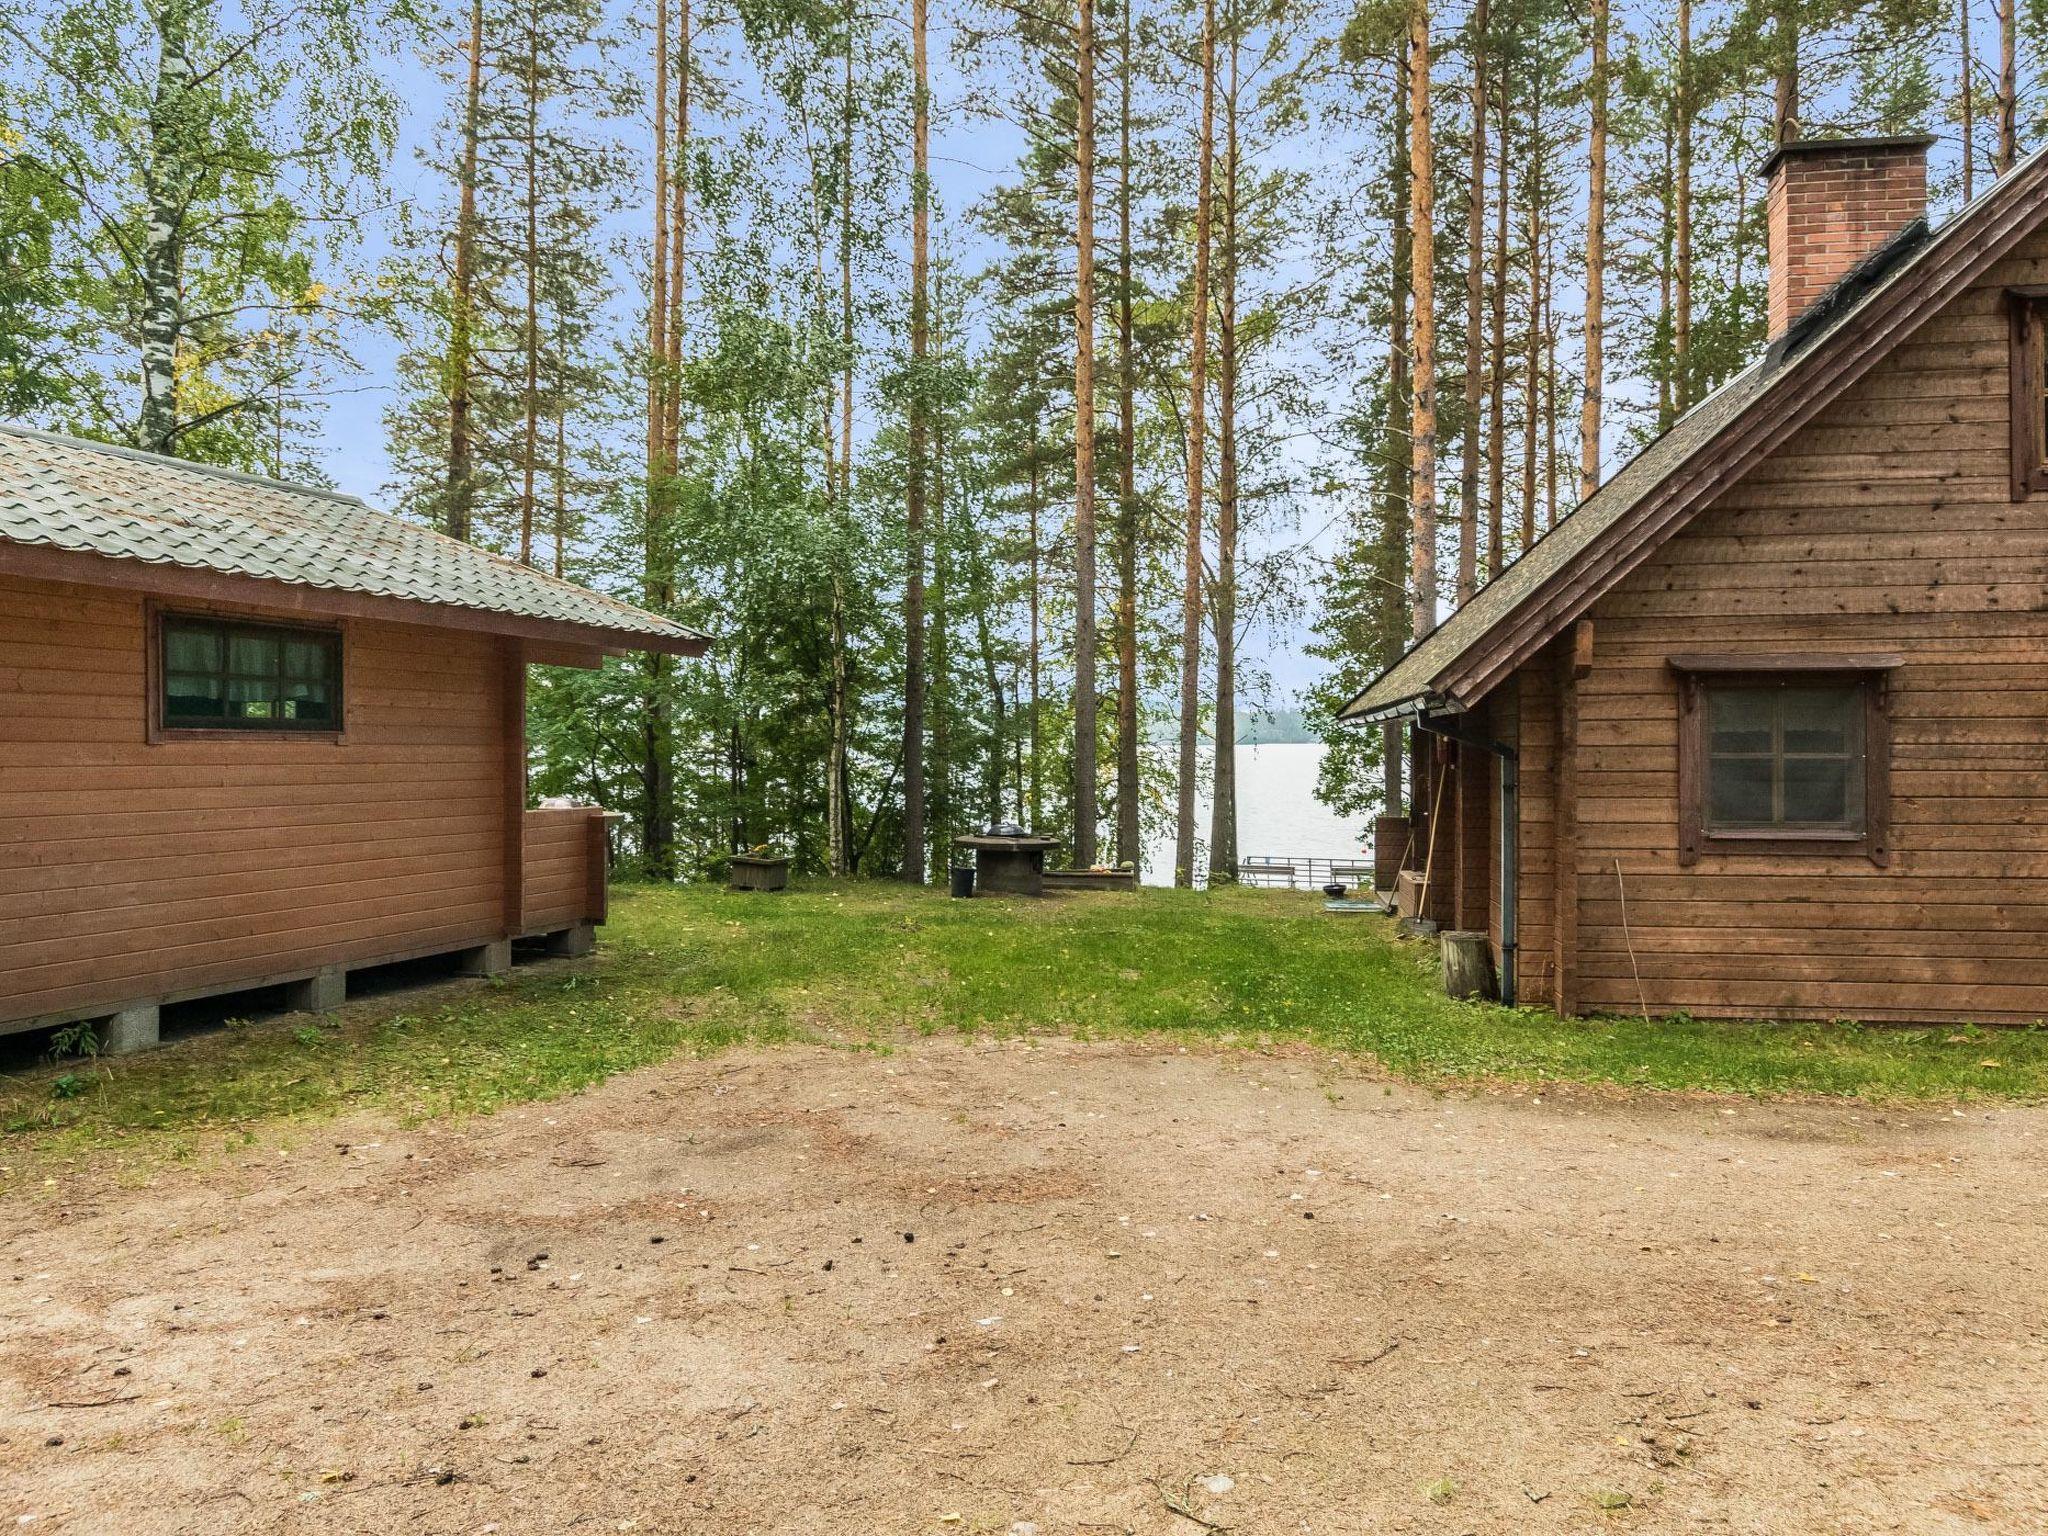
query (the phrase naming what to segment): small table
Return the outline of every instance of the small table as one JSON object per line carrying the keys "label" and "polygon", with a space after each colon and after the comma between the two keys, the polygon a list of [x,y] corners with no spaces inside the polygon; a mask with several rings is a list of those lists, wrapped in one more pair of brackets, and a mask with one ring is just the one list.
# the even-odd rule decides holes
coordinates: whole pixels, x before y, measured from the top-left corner
{"label": "small table", "polygon": [[989,835],[967,835],[953,838],[953,846],[974,852],[977,869],[977,894],[1021,895],[1041,898],[1044,890],[1044,865],[1047,851],[1059,845],[1056,839],[1036,836],[1013,837]]}

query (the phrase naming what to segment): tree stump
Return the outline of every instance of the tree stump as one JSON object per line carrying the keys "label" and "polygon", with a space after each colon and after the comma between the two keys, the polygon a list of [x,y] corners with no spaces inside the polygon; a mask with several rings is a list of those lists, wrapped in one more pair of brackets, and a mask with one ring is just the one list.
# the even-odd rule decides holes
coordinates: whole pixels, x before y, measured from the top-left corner
{"label": "tree stump", "polygon": [[1445,987],[1449,996],[1460,998],[1490,998],[1495,995],[1489,936],[1483,932],[1448,931],[1439,934]]}

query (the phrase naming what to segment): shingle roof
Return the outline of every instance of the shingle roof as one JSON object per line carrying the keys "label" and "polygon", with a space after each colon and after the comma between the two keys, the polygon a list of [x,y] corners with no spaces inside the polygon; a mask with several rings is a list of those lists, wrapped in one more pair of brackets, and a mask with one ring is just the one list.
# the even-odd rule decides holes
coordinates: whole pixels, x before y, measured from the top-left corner
{"label": "shingle roof", "polygon": [[1920,221],[1866,259],[1812,305],[1764,355],[1683,416],[1430,634],[1415,644],[1339,713],[1348,721],[1409,713],[1440,694],[1438,681],[1611,534],[1668,480],[1696,460],[1707,463],[1713,447],[1755,411],[1765,410],[1786,379],[1817,363],[1833,344],[1851,342],[1860,319],[1889,294],[1937,261],[1979,226],[2012,219],[2042,198],[2042,178],[2048,174],[2048,147],[2044,147],[1931,236]]}
{"label": "shingle roof", "polygon": [[1343,710],[1343,718],[1362,718],[1405,705],[1426,695],[1434,679],[1455,659],[1536,590],[1546,578],[1571,563],[1635,503],[1712,439],[1762,394],[1770,372],[1759,360],[1688,412],[1605,483],[1588,500],[1558,522],[1428,636],[1414,645]]}
{"label": "shingle roof", "polygon": [[672,620],[372,509],[355,497],[0,423],[0,541],[385,599],[617,633],[623,645],[638,640],[665,649],[701,649],[703,637]]}

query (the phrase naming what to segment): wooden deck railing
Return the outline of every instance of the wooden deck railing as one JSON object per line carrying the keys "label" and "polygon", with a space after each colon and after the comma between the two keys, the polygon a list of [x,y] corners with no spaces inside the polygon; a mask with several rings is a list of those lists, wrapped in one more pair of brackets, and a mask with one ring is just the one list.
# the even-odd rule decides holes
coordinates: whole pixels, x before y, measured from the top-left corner
{"label": "wooden deck railing", "polygon": [[606,833],[607,813],[592,807],[530,809],[525,813],[523,871],[522,931],[530,934],[549,933],[605,920],[608,849]]}

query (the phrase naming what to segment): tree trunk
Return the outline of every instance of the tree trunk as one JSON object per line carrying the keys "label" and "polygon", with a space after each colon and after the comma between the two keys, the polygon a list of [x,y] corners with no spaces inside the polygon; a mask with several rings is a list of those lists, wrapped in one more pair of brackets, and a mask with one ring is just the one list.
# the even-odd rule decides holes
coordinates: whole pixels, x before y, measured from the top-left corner
{"label": "tree trunk", "polygon": [[1510,163],[1509,117],[1507,100],[1508,60],[1503,56],[1496,109],[1498,178],[1492,271],[1491,318],[1489,341],[1489,412],[1487,518],[1487,579],[1498,578],[1505,564],[1504,539],[1505,443],[1505,405],[1507,380],[1506,319],[1509,275]]}
{"label": "tree trunk", "polygon": [[524,248],[522,254],[525,283],[523,336],[524,370],[522,401],[523,422],[519,511],[519,558],[521,563],[532,566],[536,512],[536,479],[540,406],[539,397],[539,301],[541,256],[538,210],[539,58],[539,19],[534,5],[528,0],[525,99],[522,152],[524,176]]}
{"label": "tree trunk", "polygon": [[1236,729],[1235,667],[1236,577],[1239,510],[1238,503],[1237,423],[1238,119],[1241,34],[1233,10],[1230,32],[1228,85],[1223,95],[1225,110],[1222,211],[1223,229],[1219,268],[1219,463],[1217,560],[1212,609],[1216,664],[1209,869],[1210,885],[1234,883],[1237,863],[1237,809],[1234,748]]}
{"label": "tree trunk", "polygon": [[1037,833],[1043,822],[1041,731],[1041,662],[1042,638],[1041,589],[1042,538],[1041,533],[1042,499],[1039,423],[1034,417],[1031,454],[1028,517],[1029,561],[1028,606],[1029,638],[1029,724],[1028,829]]}
{"label": "tree trunk", "polygon": [[[1675,334],[1675,302],[1673,272],[1675,265],[1675,124],[1668,113],[1660,123],[1662,153],[1656,185],[1658,220],[1657,262],[1659,307],[1657,313],[1658,335]],[[1656,370],[1658,401],[1658,431],[1666,431],[1676,418],[1676,396],[1675,359]]]}
{"label": "tree trunk", "polygon": [[1692,41],[1692,0],[1677,0],[1677,85],[1674,113],[1676,137],[1673,207],[1675,254],[1672,271],[1674,298],[1672,373],[1677,411],[1681,414],[1693,404],[1691,353],[1693,293],[1692,215],[1692,174],[1694,149]]}
{"label": "tree trunk", "polygon": [[686,264],[687,198],[687,156],[690,125],[691,91],[691,0],[678,0],[675,58],[676,98],[673,149],[669,166],[671,208],[669,238],[668,319],[666,331],[668,369],[663,427],[663,462],[671,477],[679,471],[681,459],[680,436],[681,396],[680,379],[683,343]]}
{"label": "tree trunk", "polygon": [[1778,144],[1800,139],[1799,21],[1794,11],[1795,0],[1778,0],[1773,29],[1773,44],[1775,71],[1773,113],[1773,138]]}
{"label": "tree trunk", "polygon": [[1097,781],[1096,620],[1097,551],[1095,462],[1094,253],[1095,67],[1094,0],[1079,0],[1076,40],[1077,96],[1077,145],[1075,437],[1076,491],[1074,543],[1076,598],[1074,710],[1074,822],[1072,852],[1075,866],[1086,869],[1096,861]]}
{"label": "tree trunk", "polygon": [[1467,227],[1466,315],[1464,401],[1459,525],[1460,529],[1456,600],[1459,606],[1470,600],[1477,587],[1482,394],[1486,176],[1488,167],[1487,136],[1486,43],[1489,20],[1488,0],[1476,0],[1471,19],[1472,114]]}
{"label": "tree trunk", "polygon": [[[654,0],[653,237],[650,270],[647,421],[646,554],[645,585],[648,603],[660,612],[674,601],[666,516],[668,476],[662,449],[666,399],[668,245],[670,225],[667,118],[670,44],[667,0]],[[642,729],[642,855],[649,875],[659,880],[675,876],[671,733],[668,688],[670,669],[668,657],[652,654],[646,658],[650,684]]]}
{"label": "tree trunk", "polygon": [[929,83],[927,53],[927,0],[911,0],[914,83],[913,119],[911,361],[908,437],[907,535],[905,607],[906,670],[903,751],[904,762],[903,879],[915,884],[925,883],[928,860],[925,826],[925,538],[927,421],[926,417],[929,279]]}
{"label": "tree trunk", "polygon": [[1137,871],[1142,865],[1142,848],[1137,635],[1139,511],[1135,487],[1136,444],[1132,214],[1132,0],[1120,4],[1120,60],[1118,240],[1119,292],[1117,305],[1119,454],[1117,653],[1118,674],[1116,795],[1117,799],[1116,861]]}
{"label": "tree trunk", "polygon": [[[928,700],[932,769],[928,780],[927,821],[936,838],[942,862],[950,862],[953,806],[952,765],[953,680],[949,644],[949,550],[947,536],[948,505],[945,474],[946,413],[943,400],[931,413],[931,463],[929,510],[931,579],[928,596]],[[935,284],[934,298],[938,316],[934,369],[942,369],[946,346],[943,280]]]}
{"label": "tree trunk", "polygon": [[1528,158],[1524,190],[1526,210],[1528,308],[1525,352],[1521,529],[1520,552],[1525,553],[1536,541],[1537,457],[1542,405],[1540,386],[1541,352],[1542,246],[1541,211],[1542,172],[1541,157],[1542,96],[1539,77],[1532,76],[1529,119]]}
{"label": "tree trunk", "polygon": [[554,416],[553,528],[553,554],[552,573],[559,579],[565,577],[568,511],[567,506],[568,458],[566,423],[566,392],[557,384]]}
{"label": "tree trunk", "polygon": [[154,453],[175,453],[180,425],[176,374],[184,322],[184,272],[186,204],[192,179],[189,117],[183,98],[193,88],[195,73],[189,54],[190,0],[169,0],[151,10],[158,36],[158,70],[148,124],[149,150],[144,175],[147,215],[141,249],[140,371],[142,392],[136,435],[138,447]]}
{"label": "tree trunk", "polygon": [[975,620],[978,650],[992,713],[989,752],[983,779],[981,819],[986,823],[1002,820],[1004,808],[1002,787],[1004,743],[1011,737],[1008,709],[997,665],[997,647],[990,615],[995,606],[990,590],[991,576],[969,500],[963,496],[959,507],[961,543],[966,558],[971,610]]}
{"label": "tree trunk", "polygon": [[1436,512],[1437,398],[1434,298],[1434,176],[1430,94],[1431,80],[1428,0],[1409,0],[1410,100],[1410,227],[1413,304],[1413,395],[1411,423],[1413,533],[1411,547],[1411,592],[1413,633],[1418,640],[1433,631],[1437,621]]}
{"label": "tree trunk", "polygon": [[[1389,161],[1386,183],[1391,241],[1389,292],[1388,386],[1381,437],[1381,501],[1378,529],[1386,598],[1397,610],[1388,617],[1397,621],[1407,617],[1397,611],[1410,596],[1404,583],[1412,459],[1406,443],[1411,416],[1409,314],[1412,261],[1409,128],[1411,111],[1408,64],[1409,42],[1405,26],[1394,59],[1394,98],[1389,116]],[[1404,758],[1401,723],[1392,719],[1384,724],[1382,736],[1383,807],[1388,816],[1401,814]],[[1396,641],[1379,660],[1390,665],[1400,650]],[[1412,621],[1384,626],[1389,635],[1411,627]]]}
{"label": "tree trunk", "polygon": [[1546,225],[1543,248],[1542,338],[1544,353],[1545,485],[1545,531],[1555,526],[1559,504],[1559,429],[1557,405],[1558,388],[1557,331],[1555,307],[1555,282],[1556,272],[1554,227]]}
{"label": "tree trunk", "polygon": [[2000,0],[1997,11],[1999,27],[1999,71],[1997,92],[1998,130],[1996,173],[2001,178],[2012,170],[2017,158],[2016,122],[2017,91],[2016,78],[2016,0]]}
{"label": "tree trunk", "polygon": [[647,457],[650,484],[649,519],[654,522],[662,495],[664,426],[666,415],[668,345],[667,341],[670,197],[668,118],[670,47],[668,0],[655,0],[654,30],[653,141],[653,244],[650,273]]}
{"label": "tree trunk", "polygon": [[471,0],[461,141],[457,221],[451,295],[448,404],[449,439],[442,530],[452,538],[466,541],[471,537],[475,492],[474,451],[471,422],[474,357],[476,198],[484,0]]}
{"label": "tree trunk", "polygon": [[1210,245],[1212,220],[1216,18],[1214,0],[1204,0],[1201,53],[1202,92],[1191,326],[1191,362],[1187,465],[1187,513],[1185,545],[1175,861],[1175,885],[1187,888],[1193,885],[1201,648],[1207,372]]}
{"label": "tree trunk", "polygon": [[852,830],[847,791],[850,780],[850,684],[845,563],[853,449],[854,337],[852,262],[853,192],[852,165],[856,107],[854,92],[854,14],[850,3],[845,16],[846,34],[842,86],[840,274],[842,368],[840,386],[838,485],[828,488],[834,506],[836,537],[832,554],[831,615],[830,740],[827,770],[827,868],[834,877],[846,877],[850,872],[849,848]]}
{"label": "tree trunk", "polygon": [[1974,197],[1974,65],[1971,31],[1971,0],[1958,0],[1962,191],[1964,203],[1968,204]]}
{"label": "tree trunk", "polygon": [[1578,498],[1582,503],[1597,491],[1601,478],[1604,371],[1604,302],[1608,105],[1609,0],[1589,0],[1592,34],[1591,93],[1584,313],[1584,372],[1580,428],[1581,459]]}

